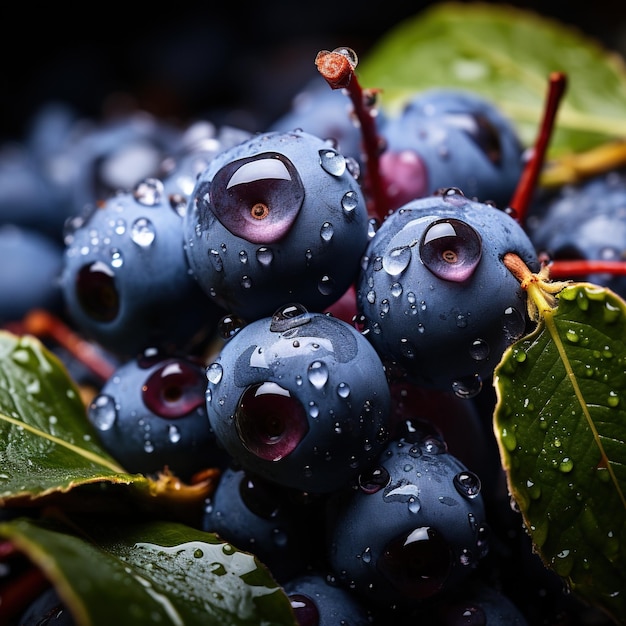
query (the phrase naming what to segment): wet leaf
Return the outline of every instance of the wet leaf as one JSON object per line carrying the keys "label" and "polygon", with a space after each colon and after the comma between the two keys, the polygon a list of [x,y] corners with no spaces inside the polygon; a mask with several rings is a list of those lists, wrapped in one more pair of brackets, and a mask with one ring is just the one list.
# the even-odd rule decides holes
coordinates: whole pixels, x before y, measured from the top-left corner
{"label": "wet leaf", "polygon": [[414,93],[433,87],[454,87],[472,90],[492,100],[516,125],[526,146],[534,145],[546,96],[548,75],[555,70],[568,75],[568,89],[559,110],[556,131],[551,141],[549,157],[583,151],[615,138],[626,138],[626,69],[622,59],[573,28],[519,8],[489,4],[448,2],[438,3],[395,26],[362,58],[357,70],[360,82],[366,87],[382,89],[381,106],[393,113]]}
{"label": "wet leaf", "polygon": [[113,624],[180,626],[296,626],[295,620],[287,597],[263,565],[251,554],[239,551],[215,536],[180,524],[159,522],[133,524],[105,523],[95,526],[92,519],[85,523],[87,539],[75,527],[71,531],[57,523],[30,520],[26,518],[0,524],[0,536],[10,540],[39,567],[54,586],[79,626],[109,626]]}
{"label": "wet leaf", "polygon": [[[97,435],[86,417],[85,408],[78,389],[59,360],[36,338],[26,335],[21,337],[2,331],[0,335],[0,505],[29,505],[55,500],[74,491],[78,493],[79,506],[109,509],[116,498],[124,508],[136,506],[152,509],[160,505],[188,514],[187,510],[202,502],[213,485],[211,481],[195,486],[184,486],[172,476],[164,476],[154,480],[127,472],[98,444]],[[117,487],[113,494],[110,488],[113,484]]]}
{"label": "wet leaf", "polygon": [[557,307],[544,312],[535,332],[510,347],[494,372],[498,402],[494,416],[494,426],[511,493],[518,505],[536,550],[546,565],[563,578],[575,593],[625,623],[626,605],[626,303],[609,289],[585,283],[568,285],[558,296]]}

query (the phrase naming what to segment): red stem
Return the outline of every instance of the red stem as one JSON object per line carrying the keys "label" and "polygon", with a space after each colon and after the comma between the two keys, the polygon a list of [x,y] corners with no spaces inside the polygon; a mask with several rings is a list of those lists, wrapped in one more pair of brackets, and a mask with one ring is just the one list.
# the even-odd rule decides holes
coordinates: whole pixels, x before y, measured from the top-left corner
{"label": "red stem", "polygon": [[[36,309],[27,314],[19,325],[15,326],[14,332],[31,334],[39,338],[48,337],[64,348],[104,382],[113,375],[115,368],[92,343],[82,338],[57,317],[45,310]],[[10,325],[7,330],[12,330]]]}
{"label": "red stem", "polygon": [[549,76],[548,92],[542,120],[537,139],[532,151],[532,155],[523,171],[510,204],[515,212],[515,217],[520,224],[524,223],[545,159],[550,141],[554,128],[558,109],[567,86],[567,76],[560,72],[554,72]]}
{"label": "red stem", "polygon": [[376,90],[364,90],[361,86],[355,73],[355,66],[351,64],[347,56],[337,51],[320,51],[317,56],[315,62],[318,70],[332,89],[345,89],[352,102],[355,116],[360,126],[365,165],[365,182],[364,186],[368,191],[369,215],[383,219],[388,215],[390,203],[380,174],[379,163],[381,147],[384,143],[378,132],[376,124],[376,116],[373,104],[376,99]]}
{"label": "red stem", "polygon": [[550,278],[570,278],[573,276],[580,276],[590,274],[604,273],[616,276],[619,275],[626,275],[626,262],[621,261],[583,260],[556,260],[551,262],[550,267]]}

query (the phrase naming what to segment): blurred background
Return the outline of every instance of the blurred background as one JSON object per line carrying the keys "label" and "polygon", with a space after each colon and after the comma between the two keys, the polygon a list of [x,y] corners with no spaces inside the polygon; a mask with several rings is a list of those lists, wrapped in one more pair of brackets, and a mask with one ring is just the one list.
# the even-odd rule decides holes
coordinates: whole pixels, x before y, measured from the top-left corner
{"label": "blurred background", "polygon": [[[316,73],[314,62],[316,51],[348,45],[363,57],[380,36],[402,20],[412,16],[434,3],[421,1],[391,0],[367,5],[354,2],[289,2],[274,0],[241,4],[234,2],[184,2],[138,4],[114,0],[104,3],[88,4],[43,3],[37,7],[25,2],[5,8],[0,41],[0,140],[22,138],[34,113],[45,103],[54,100],[69,104],[79,115],[99,119],[109,107],[138,107],[164,118],[182,122],[201,117],[237,125],[248,130],[260,130],[286,110],[293,95]],[[595,0],[593,4],[550,0],[538,3],[520,1],[504,3],[530,9],[576,27],[622,55],[626,52],[626,7],[610,0]]]}

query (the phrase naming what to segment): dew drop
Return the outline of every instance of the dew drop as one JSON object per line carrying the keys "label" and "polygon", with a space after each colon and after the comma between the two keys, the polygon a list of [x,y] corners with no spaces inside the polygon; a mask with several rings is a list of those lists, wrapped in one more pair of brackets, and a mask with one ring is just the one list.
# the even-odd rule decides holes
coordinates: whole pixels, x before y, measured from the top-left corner
{"label": "dew drop", "polygon": [[117,417],[117,411],[114,400],[111,396],[104,394],[100,394],[93,399],[88,408],[88,416],[91,423],[100,431],[109,431],[113,426]]}
{"label": "dew drop", "polygon": [[345,193],[341,201],[341,205],[343,210],[346,215],[353,215],[354,211],[358,205],[359,200],[358,196],[356,192],[352,190]]}
{"label": "dew drop", "polygon": [[181,435],[180,431],[178,427],[174,425],[169,425],[168,428],[168,438],[171,443],[178,443],[181,439]]}
{"label": "dew drop", "polygon": [[477,374],[469,376],[457,380],[452,382],[452,390],[457,397],[468,399],[473,398],[479,394],[482,388],[482,378]]}
{"label": "dew drop", "polygon": [[407,245],[394,248],[384,254],[382,261],[382,266],[387,273],[392,276],[398,276],[407,269],[412,257],[410,246]]}
{"label": "dew drop", "polygon": [[612,408],[616,408],[619,405],[620,401],[619,397],[615,391],[610,391],[607,400],[607,405]]}
{"label": "dew drop", "polygon": [[558,469],[563,473],[567,473],[571,472],[574,466],[573,460],[572,459],[568,457],[564,457],[559,464]]}
{"label": "dew drop", "polygon": [[331,223],[326,221],[322,225],[320,232],[321,239],[325,241],[329,242],[332,238],[334,234],[334,229]]}
{"label": "dew drop", "polygon": [[155,206],[161,203],[164,190],[164,185],[160,180],[153,178],[148,178],[137,185],[132,193],[137,202],[145,206]]}
{"label": "dew drop", "polygon": [[468,470],[456,474],[453,479],[453,484],[460,495],[470,499],[476,498],[481,493],[481,482],[478,476],[472,472]]}
{"label": "dew drop", "polygon": [[315,361],[309,365],[307,372],[308,381],[317,389],[322,389],[327,382],[329,377],[329,373],[327,365],[321,361]]}
{"label": "dew drop", "polygon": [[342,398],[348,398],[350,394],[350,388],[348,384],[344,382],[341,382],[337,387],[337,394]]}
{"label": "dew drop", "polygon": [[502,328],[506,335],[508,342],[511,343],[521,337],[524,333],[526,324],[524,316],[520,312],[520,311],[513,307],[507,307],[502,316]]}
{"label": "dew drop", "polygon": [[217,384],[221,381],[223,374],[223,369],[220,363],[214,362],[207,367],[206,374],[208,381],[212,384]]}
{"label": "dew drop", "polygon": [[264,246],[257,249],[256,256],[258,262],[263,266],[267,267],[272,263],[273,259],[273,253],[271,249]]}
{"label": "dew drop", "polygon": [[156,237],[156,232],[154,226],[151,221],[142,217],[135,220],[131,228],[131,238],[134,243],[141,247],[149,247],[154,241]]}
{"label": "dew drop", "polygon": [[114,248],[110,250],[111,259],[110,263],[113,268],[121,268],[124,262],[124,258],[122,253],[118,248]]}
{"label": "dew drop", "polygon": [[325,171],[333,176],[339,176],[343,175],[346,169],[346,161],[345,157],[336,151],[331,149],[323,149],[319,151],[320,163],[321,166]]}
{"label": "dew drop", "polygon": [[219,251],[214,249],[210,249],[208,253],[211,262],[216,272],[221,272],[223,269],[223,262],[221,257]]}
{"label": "dew drop", "polygon": [[320,279],[317,286],[320,293],[325,296],[331,295],[335,290],[335,280],[327,275],[323,275]]}
{"label": "dew drop", "polygon": [[391,294],[395,297],[399,297],[402,294],[403,290],[402,285],[398,282],[394,282],[391,286],[390,290]]}
{"label": "dew drop", "polygon": [[488,358],[490,351],[489,344],[482,339],[477,339],[472,342],[469,352],[472,358],[477,361],[482,361]]}

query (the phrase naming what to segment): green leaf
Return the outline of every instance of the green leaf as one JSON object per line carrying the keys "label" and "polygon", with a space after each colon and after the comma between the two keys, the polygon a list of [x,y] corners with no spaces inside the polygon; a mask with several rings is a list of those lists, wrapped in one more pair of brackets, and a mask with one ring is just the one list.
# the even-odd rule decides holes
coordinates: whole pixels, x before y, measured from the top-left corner
{"label": "green leaf", "polygon": [[93,519],[88,525],[89,540],[57,524],[24,518],[0,524],[0,535],[14,543],[51,581],[79,626],[108,626],[115,624],[178,626],[297,626],[289,600],[264,566],[251,554],[237,550],[214,535],[179,524],[160,522],[129,524],[110,523],[93,526]]}
{"label": "green leaf", "polygon": [[396,25],[362,58],[357,70],[362,86],[382,89],[381,107],[393,113],[415,92],[435,87],[453,87],[474,91],[493,101],[514,122],[527,147],[534,144],[542,115],[550,72],[565,72],[568,77],[568,88],[558,112],[557,129],[551,141],[549,156],[586,150],[617,137],[626,137],[626,70],[623,59],[572,28],[529,11],[505,5],[449,2],[439,3]]}
{"label": "green leaf", "polygon": [[498,397],[494,418],[494,426],[511,494],[518,505],[535,549],[546,565],[560,575],[579,596],[607,611],[616,621],[626,621],[626,303],[610,290],[586,283],[566,286],[558,296],[556,309],[545,311],[535,331],[509,348],[496,369],[494,381]]}
{"label": "green leaf", "polygon": [[128,474],[98,443],[97,434],[89,421],[78,389],[59,360],[37,339],[28,335],[20,337],[0,330],[0,505],[33,505],[61,497],[84,509],[99,509],[110,510],[116,501],[118,508],[153,510],[161,506],[161,515],[172,512],[180,519],[187,519],[201,504],[213,485],[212,480],[192,486],[183,485],[172,476],[163,476],[156,480],[137,474]]}

